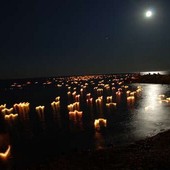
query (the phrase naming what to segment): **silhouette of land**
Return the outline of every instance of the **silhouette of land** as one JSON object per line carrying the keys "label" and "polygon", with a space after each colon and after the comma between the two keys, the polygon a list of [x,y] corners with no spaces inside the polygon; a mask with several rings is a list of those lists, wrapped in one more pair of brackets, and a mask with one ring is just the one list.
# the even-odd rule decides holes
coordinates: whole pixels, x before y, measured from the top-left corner
{"label": "silhouette of land", "polygon": [[136,76],[136,79],[132,82],[144,83],[148,83],[163,84],[170,84],[170,74],[166,75],[156,74],[151,75],[151,74],[144,75],[140,75],[140,74]]}

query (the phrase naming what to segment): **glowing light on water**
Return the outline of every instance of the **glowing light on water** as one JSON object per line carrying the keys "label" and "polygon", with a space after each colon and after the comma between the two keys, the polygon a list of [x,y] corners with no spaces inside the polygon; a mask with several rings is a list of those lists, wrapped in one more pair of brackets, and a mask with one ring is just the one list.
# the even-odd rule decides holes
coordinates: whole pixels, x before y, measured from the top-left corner
{"label": "glowing light on water", "polygon": [[13,120],[17,118],[18,116],[18,114],[15,114],[11,113],[4,116],[6,117],[3,117],[7,120]]}
{"label": "glowing light on water", "polygon": [[129,107],[130,105],[130,107],[134,105],[135,99],[135,97],[133,96],[127,96],[127,103]]}
{"label": "glowing light on water", "polygon": [[55,99],[56,103],[58,101],[60,101],[60,96],[57,96]]}
{"label": "glowing light on water", "polygon": [[5,160],[7,160],[8,159],[10,155],[11,147],[9,144],[8,147],[6,151],[4,153],[0,152],[0,159]]}
{"label": "glowing light on water", "polygon": [[8,108],[10,109],[7,108],[5,108],[0,111],[5,115],[5,114],[9,114],[13,112],[13,108]]}
{"label": "glowing light on water", "polygon": [[38,114],[39,118],[43,120],[44,120],[44,112],[45,106],[37,106],[35,109]]}
{"label": "glowing light on water", "polygon": [[91,97],[91,93],[87,93],[89,94],[86,94],[87,99],[90,99]]}
{"label": "glowing light on water", "polygon": [[107,125],[107,120],[103,118],[98,118],[100,119],[95,119],[94,124],[94,126],[96,130],[100,130],[102,127],[106,127]]}
{"label": "glowing light on water", "polygon": [[74,102],[73,104],[69,104],[67,107],[69,111],[80,110],[80,103],[78,102]]}
{"label": "glowing light on water", "polygon": [[106,100],[107,100],[108,103],[112,102],[112,96],[107,96]]}
{"label": "glowing light on water", "polygon": [[4,105],[0,105],[0,111],[6,108],[6,104],[2,104]]}
{"label": "glowing light on water", "polygon": [[151,110],[155,109],[154,108],[153,106],[146,106],[145,109],[146,111]]}
{"label": "glowing light on water", "polygon": [[93,102],[93,98],[90,98],[86,100],[87,104],[92,104]]}
{"label": "glowing light on water", "polygon": [[21,113],[26,114],[29,112],[30,108],[29,109],[30,103],[26,102],[20,102],[18,105],[17,103],[13,105],[14,110],[20,114],[23,114]]}
{"label": "glowing light on water", "polygon": [[83,112],[84,111],[73,110],[75,111],[69,111],[69,115],[80,116],[82,116]]}
{"label": "glowing light on water", "polygon": [[114,107],[114,109],[117,105],[117,103],[111,103],[113,102],[109,103],[106,103],[106,106],[110,108],[110,107]]}
{"label": "glowing light on water", "polygon": [[75,101],[78,102],[80,101],[80,95],[79,94],[75,96]]}
{"label": "glowing light on water", "polygon": [[60,107],[60,101],[55,102],[57,101],[53,101],[51,104],[53,110],[55,111],[59,111]]}

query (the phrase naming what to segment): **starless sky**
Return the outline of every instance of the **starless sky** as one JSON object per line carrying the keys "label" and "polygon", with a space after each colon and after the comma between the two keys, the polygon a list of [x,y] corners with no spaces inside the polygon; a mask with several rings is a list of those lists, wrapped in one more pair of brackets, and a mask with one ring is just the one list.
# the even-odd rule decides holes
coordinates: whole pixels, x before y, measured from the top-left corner
{"label": "starless sky", "polygon": [[[170,14],[169,10],[170,4],[170,0],[47,0],[5,0],[0,2],[0,55],[1,59],[0,72],[0,78],[11,78],[36,77],[82,74],[91,74],[140,71],[157,70],[166,70],[170,68]],[[153,16],[147,19],[144,14],[147,9],[153,10]]]}

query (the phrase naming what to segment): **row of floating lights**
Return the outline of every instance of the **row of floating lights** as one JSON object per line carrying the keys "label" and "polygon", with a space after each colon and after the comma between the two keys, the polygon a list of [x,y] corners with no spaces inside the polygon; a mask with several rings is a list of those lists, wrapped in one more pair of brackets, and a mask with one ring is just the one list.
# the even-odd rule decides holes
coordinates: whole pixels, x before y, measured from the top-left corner
{"label": "row of floating lights", "polygon": [[[18,117],[18,115],[22,115],[25,119],[26,118],[28,113],[29,113],[30,107],[29,109],[30,103],[26,102],[21,102],[23,103],[15,104],[14,103],[13,108],[6,108],[6,104],[2,105],[0,105],[0,110],[4,115],[6,120],[7,119],[14,119]],[[69,114],[73,114],[71,113],[75,111],[80,111],[80,94],[76,94],[76,92],[75,90],[72,94],[73,97],[75,102],[73,103],[68,105],[68,108]],[[140,92],[142,88],[138,87],[138,89],[134,92],[126,91],[127,96],[127,100],[128,102],[132,102],[134,101],[136,92]],[[103,89],[99,88],[97,91],[99,96],[95,101],[97,107],[101,107],[101,106],[103,102],[103,97],[101,93]],[[51,104],[52,109],[55,111],[59,111],[60,105],[60,97],[58,96]],[[117,103],[114,103],[112,99],[112,96],[107,96],[106,101],[106,107],[116,107]],[[38,114],[40,118],[43,118],[45,106],[38,106],[34,108]],[[86,94],[86,102],[92,104],[93,100],[92,96],[91,98],[91,93],[87,93],[89,94]],[[122,90],[120,87],[116,93],[117,96],[121,95],[122,91]],[[128,88],[126,85],[126,89]],[[107,86],[104,87],[108,87],[108,84]],[[67,94],[70,95],[70,93]]]}

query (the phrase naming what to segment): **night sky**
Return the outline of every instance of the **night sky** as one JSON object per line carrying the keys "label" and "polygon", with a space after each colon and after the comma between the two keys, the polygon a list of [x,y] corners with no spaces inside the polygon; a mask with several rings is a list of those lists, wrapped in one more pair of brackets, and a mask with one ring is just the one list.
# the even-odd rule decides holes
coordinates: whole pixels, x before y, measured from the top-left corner
{"label": "night sky", "polygon": [[[62,75],[99,74],[125,72],[154,71],[157,70],[169,70],[170,66],[170,0],[80,0],[56,0],[52,1],[48,0],[4,0],[0,5],[0,55],[1,59],[0,72],[0,78],[12,78],[35,77],[58,76]],[[148,9],[152,10],[153,14],[152,18],[146,18],[145,13]]]}

